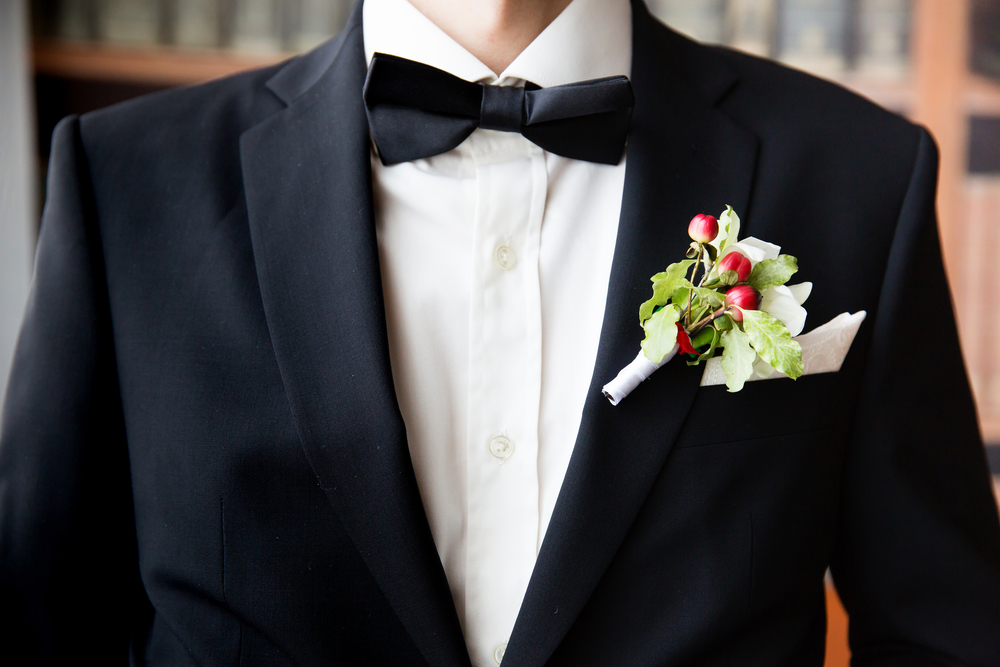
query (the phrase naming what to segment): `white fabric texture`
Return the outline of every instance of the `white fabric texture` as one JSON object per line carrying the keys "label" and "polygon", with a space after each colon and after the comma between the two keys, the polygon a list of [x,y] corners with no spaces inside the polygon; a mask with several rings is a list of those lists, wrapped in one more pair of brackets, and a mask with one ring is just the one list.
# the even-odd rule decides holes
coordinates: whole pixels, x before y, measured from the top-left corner
{"label": "white fabric texture", "polygon": [[[448,154],[387,167],[372,155],[375,213],[393,378],[421,496],[475,667],[495,666],[511,633],[573,450],[597,352],[618,225],[626,162],[611,167],[551,155],[517,134],[478,130]],[[631,72],[631,10],[628,0],[574,0],[499,77],[404,0],[365,0],[363,19],[366,56],[381,52],[420,61],[472,81],[498,85],[522,85],[527,79],[544,87]]]}

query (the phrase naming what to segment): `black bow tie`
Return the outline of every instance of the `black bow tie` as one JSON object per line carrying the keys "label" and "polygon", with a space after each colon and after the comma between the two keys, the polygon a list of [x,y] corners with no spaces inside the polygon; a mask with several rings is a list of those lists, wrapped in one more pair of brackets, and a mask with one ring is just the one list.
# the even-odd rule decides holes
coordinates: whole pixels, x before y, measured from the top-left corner
{"label": "black bow tie", "polygon": [[433,156],[455,148],[477,128],[520,133],[526,138],[547,151],[569,158],[605,164],[618,164],[624,152],[634,100],[630,82],[626,76],[617,76],[546,88],[527,83],[524,88],[495,86],[469,82],[431,66],[390,55],[375,53],[369,68],[363,93],[370,128],[382,162],[387,165]]}

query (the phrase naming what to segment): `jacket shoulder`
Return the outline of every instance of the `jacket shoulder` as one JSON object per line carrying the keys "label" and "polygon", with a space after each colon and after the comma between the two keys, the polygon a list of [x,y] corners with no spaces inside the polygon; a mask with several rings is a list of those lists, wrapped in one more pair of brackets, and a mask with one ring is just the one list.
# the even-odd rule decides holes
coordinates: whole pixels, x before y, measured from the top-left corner
{"label": "jacket shoulder", "polygon": [[795,146],[837,154],[838,149],[851,146],[895,155],[911,166],[925,130],[897,113],[884,108],[873,101],[834,82],[773,61],[720,46],[702,46],[736,72],[737,82],[720,103],[720,108],[736,121],[757,133],[763,140],[789,147]]}
{"label": "jacket shoulder", "polygon": [[172,146],[184,145],[211,137],[216,141],[227,135],[238,134],[283,106],[278,98],[266,88],[265,83],[285,65],[278,65],[245,72],[193,86],[170,89],[146,95],[82,115],[80,119],[81,132],[88,154],[119,148],[160,147],[167,151]]}
{"label": "jacket shoulder", "polygon": [[108,140],[120,143],[145,137],[162,140],[183,140],[184,136],[210,133],[217,138],[224,132],[238,134],[282,108],[315,83],[327,69],[339,51],[345,36],[343,32],[309,52],[271,66],[240,73],[194,86],[175,88],[140,97],[81,116],[82,133],[93,142]]}

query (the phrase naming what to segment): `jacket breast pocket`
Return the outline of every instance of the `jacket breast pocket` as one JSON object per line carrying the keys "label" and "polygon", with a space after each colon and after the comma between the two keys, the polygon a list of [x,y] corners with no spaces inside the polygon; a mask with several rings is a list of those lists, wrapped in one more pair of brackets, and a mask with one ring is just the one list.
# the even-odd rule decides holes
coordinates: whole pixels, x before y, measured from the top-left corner
{"label": "jacket breast pocket", "polygon": [[781,378],[748,382],[740,392],[729,393],[724,385],[701,387],[698,392],[675,446],[681,448],[776,437],[816,431],[845,429],[853,413],[854,400],[845,376],[840,373],[824,373],[804,376],[796,380]]}

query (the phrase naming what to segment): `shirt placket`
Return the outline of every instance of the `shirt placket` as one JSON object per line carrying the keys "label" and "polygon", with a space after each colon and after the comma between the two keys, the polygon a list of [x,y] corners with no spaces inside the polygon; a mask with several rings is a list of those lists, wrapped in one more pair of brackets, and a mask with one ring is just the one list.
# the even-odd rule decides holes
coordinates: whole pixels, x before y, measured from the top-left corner
{"label": "shirt placket", "polygon": [[469,413],[467,437],[467,535],[465,631],[474,666],[495,665],[500,661],[519,609],[537,555],[539,530],[538,427],[541,380],[541,305],[538,266],[540,234],[548,182],[543,152],[522,138],[508,136],[502,142],[509,150],[483,152],[473,145],[476,179],[471,303],[469,329]]}

